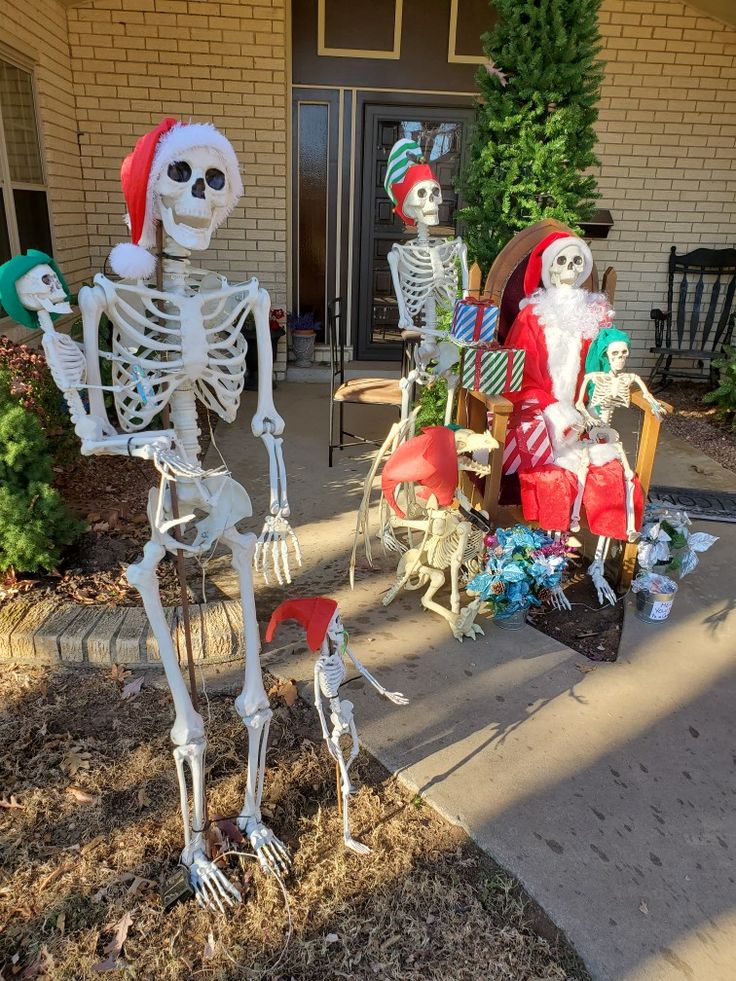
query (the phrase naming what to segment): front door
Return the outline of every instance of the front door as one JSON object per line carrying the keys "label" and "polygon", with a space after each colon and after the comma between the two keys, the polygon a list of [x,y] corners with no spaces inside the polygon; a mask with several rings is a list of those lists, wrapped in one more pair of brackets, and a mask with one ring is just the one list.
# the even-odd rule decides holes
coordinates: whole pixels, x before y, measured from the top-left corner
{"label": "front door", "polygon": [[393,212],[393,206],[383,186],[387,158],[392,146],[399,138],[411,138],[419,143],[442,188],[443,203],[440,209],[440,225],[432,231],[441,237],[457,234],[456,219],[458,197],[455,188],[473,114],[472,110],[465,108],[451,108],[366,105],[363,134],[363,157],[358,305],[357,318],[357,357],[361,359],[398,360],[401,355],[401,339],[398,327],[398,311],[387,256],[393,244],[410,240],[414,234]]}

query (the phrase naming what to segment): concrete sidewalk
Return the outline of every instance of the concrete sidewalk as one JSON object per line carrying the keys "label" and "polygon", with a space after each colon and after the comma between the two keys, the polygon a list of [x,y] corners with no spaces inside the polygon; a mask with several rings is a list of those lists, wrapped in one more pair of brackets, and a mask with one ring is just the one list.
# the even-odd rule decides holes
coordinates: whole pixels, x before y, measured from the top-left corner
{"label": "concrete sidewalk", "polygon": [[[336,454],[337,466],[327,470],[327,398],[324,386],[283,384],[275,395],[288,424],[285,445],[292,510],[306,561],[286,596],[328,594],[340,602],[355,651],[388,688],[404,691],[412,703],[403,709],[378,698],[359,676],[346,686],[365,747],[515,875],[570,939],[597,979],[720,981],[736,978],[736,881],[733,803],[736,794],[733,709],[736,699],[736,604],[732,563],[736,525],[700,525],[723,539],[702,559],[702,567],[683,583],[669,622],[654,626],[627,616],[619,662],[593,666],[580,655],[531,628],[513,634],[488,625],[485,638],[459,645],[441,620],[420,610],[418,593],[403,594],[386,610],[379,599],[392,580],[391,563],[358,573],[355,592],[348,589],[346,565],[368,455]],[[664,435],[655,479],[662,483],[734,489],[735,478],[682,442]],[[263,513],[266,480],[249,476],[263,473],[265,453],[249,434],[250,403],[234,426],[218,428],[217,442],[236,475],[251,490],[257,515]],[[264,652],[264,666],[308,684],[314,667],[299,630],[283,627],[274,653]],[[259,615],[265,620],[285,594],[278,589],[258,588]],[[232,576],[220,565],[212,575],[211,595],[234,595]],[[356,410],[384,434],[393,416],[373,407]]]}

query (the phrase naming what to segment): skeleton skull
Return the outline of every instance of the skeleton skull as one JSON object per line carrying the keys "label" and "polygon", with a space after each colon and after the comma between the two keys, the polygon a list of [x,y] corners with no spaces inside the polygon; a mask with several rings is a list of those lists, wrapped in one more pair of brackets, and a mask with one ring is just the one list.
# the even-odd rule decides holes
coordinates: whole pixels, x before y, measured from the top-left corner
{"label": "skeleton skull", "polygon": [[577,286],[585,270],[585,261],[583,252],[579,245],[571,243],[555,255],[549,267],[548,272],[550,282],[553,287],[566,287],[571,288]]}
{"label": "skeleton skull", "polygon": [[327,629],[327,636],[335,649],[341,651],[345,642],[345,632],[344,627],[339,610],[336,610],[329,623]]}
{"label": "skeleton skull", "polygon": [[18,279],[16,286],[17,297],[26,309],[34,311],[46,310],[50,313],[60,314],[71,313],[72,309],[68,301],[66,293],[56,273],[48,264],[40,264]]}
{"label": "skeleton skull", "polygon": [[403,212],[414,221],[433,226],[439,224],[439,206],[442,202],[441,188],[438,182],[434,180],[423,180],[414,185],[408,193],[403,204]]}
{"label": "skeleton skull", "polygon": [[156,186],[161,218],[165,234],[177,244],[190,251],[202,251],[208,248],[212,234],[227,216],[228,206],[227,168],[220,154],[213,147],[193,147],[164,167]]}
{"label": "skeleton skull", "polygon": [[623,370],[629,355],[629,349],[625,342],[619,341],[615,341],[607,346],[606,352],[611,371],[616,375]]}

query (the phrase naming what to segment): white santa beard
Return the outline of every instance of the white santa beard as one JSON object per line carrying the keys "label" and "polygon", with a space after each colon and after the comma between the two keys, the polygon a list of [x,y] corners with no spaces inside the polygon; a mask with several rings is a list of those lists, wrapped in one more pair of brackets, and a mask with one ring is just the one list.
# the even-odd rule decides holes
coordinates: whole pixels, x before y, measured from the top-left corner
{"label": "white santa beard", "polygon": [[595,337],[600,328],[599,319],[601,309],[595,309],[591,303],[592,295],[582,289],[568,288],[553,288],[537,291],[531,298],[534,312],[543,328],[548,356],[548,368],[552,383],[552,391],[558,402],[575,403],[577,381],[581,366],[580,359],[582,340]]}

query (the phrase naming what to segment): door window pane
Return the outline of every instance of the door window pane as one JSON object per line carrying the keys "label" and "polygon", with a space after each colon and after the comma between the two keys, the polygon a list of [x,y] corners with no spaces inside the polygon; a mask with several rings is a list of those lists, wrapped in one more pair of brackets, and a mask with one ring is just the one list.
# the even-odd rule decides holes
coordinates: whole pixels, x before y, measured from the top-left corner
{"label": "door window pane", "polygon": [[30,73],[8,63],[0,61],[0,110],[2,114],[5,144],[9,163],[11,182],[38,184],[43,184],[43,174],[33,96],[32,77]]}
{"label": "door window pane", "polygon": [[37,249],[48,254],[52,253],[52,245],[46,195],[46,191],[21,190],[15,189],[13,194],[21,253],[30,248]]}
{"label": "door window pane", "polygon": [[298,277],[298,292],[299,314],[314,313],[316,320],[325,325],[325,290],[327,227],[329,105],[320,104],[300,104],[298,112],[299,139],[298,156]]}

